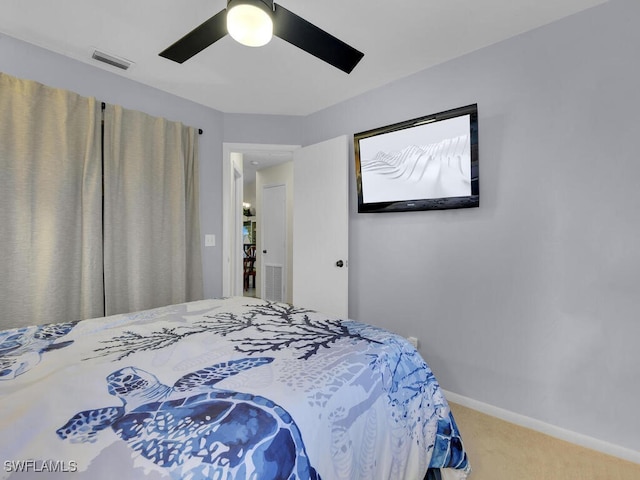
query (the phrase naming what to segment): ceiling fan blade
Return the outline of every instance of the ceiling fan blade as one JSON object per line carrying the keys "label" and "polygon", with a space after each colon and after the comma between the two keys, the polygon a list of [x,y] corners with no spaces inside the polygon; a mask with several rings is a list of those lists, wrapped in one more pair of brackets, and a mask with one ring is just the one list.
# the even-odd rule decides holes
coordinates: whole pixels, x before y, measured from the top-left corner
{"label": "ceiling fan blade", "polygon": [[206,48],[226,35],[227,35],[226,16],[226,9],[224,9],[200,25],[170,46],[158,55],[174,61],[178,63],[182,63]]}
{"label": "ceiling fan blade", "polygon": [[275,5],[273,34],[326,62],[349,74],[362,58],[364,54],[340,40],[279,5]]}

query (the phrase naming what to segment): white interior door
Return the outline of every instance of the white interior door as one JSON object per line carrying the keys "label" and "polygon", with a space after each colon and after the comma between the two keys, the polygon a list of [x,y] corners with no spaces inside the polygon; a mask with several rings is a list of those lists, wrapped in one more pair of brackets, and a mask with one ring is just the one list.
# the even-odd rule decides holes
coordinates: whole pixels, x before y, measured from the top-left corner
{"label": "white interior door", "polygon": [[298,306],[310,308],[344,318],[348,316],[348,142],[346,135],[294,151],[293,267],[293,303]]}
{"label": "white interior door", "polygon": [[286,231],[287,227],[286,214],[286,185],[276,185],[274,186],[264,186],[262,196],[262,220],[261,225],[262,237],[260,257],[261,261],[262,299],[282,302],[286,298],[287,244]]}

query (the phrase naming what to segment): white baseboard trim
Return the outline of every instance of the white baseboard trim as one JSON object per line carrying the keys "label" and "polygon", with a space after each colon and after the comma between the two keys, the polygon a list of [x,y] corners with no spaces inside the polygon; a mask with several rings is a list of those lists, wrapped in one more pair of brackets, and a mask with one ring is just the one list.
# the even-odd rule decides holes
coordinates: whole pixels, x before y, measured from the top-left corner
{"label": "white baseboard trim", "polygon": [[460,405],[486,414],[517,425],[590,449],[632,462],[640,464],[640,452],[624,447],[613,444],[585,435],[561,428],[551,424],[507,410],[442,389],[447,400]]}

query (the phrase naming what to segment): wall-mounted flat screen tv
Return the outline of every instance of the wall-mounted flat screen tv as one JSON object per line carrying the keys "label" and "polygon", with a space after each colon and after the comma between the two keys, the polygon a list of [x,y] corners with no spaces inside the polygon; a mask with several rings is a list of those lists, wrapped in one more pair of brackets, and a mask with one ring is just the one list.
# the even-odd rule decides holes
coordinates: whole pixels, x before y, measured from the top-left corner
{"label": "wall-mounted flat screen tv", "polygon": [[354,142],[359,213],[467,208],[479,206],[478,124],[477,103],[363,132],[354,135]]}

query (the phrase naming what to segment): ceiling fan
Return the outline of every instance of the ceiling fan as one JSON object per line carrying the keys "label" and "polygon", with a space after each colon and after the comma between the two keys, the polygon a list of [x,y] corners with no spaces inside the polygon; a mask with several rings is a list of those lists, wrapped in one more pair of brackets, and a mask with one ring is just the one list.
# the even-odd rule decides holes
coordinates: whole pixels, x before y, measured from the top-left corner
{"label": "ceiling fan", "polygon": [[349,74],[362,58],[364,54],[309,22],[270,0],[227,0],[227,7],[200,25],[160,53],[159,55],[178,63],[182,63],[222,38],[228,33],[238,42],[251,46],[261,46],[267,43],[274,35]]}

